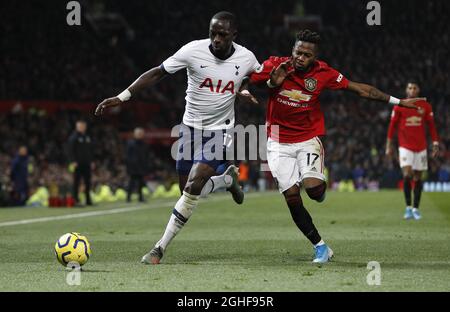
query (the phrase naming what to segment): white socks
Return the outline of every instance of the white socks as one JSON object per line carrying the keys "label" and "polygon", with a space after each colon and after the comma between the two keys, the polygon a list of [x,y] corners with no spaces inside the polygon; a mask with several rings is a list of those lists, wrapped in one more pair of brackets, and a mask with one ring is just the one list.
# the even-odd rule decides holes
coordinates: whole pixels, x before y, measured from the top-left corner
{"label": "white socks", "polygon": [[183,194],[177,202],[167,225],[164,233],[162,238],[156,244],[157,247],[161,247],[164,251],[168,245],[189,219],[198,203],[199,196],[192,195],[185,192]]}
{"label": "white socks", "polygon": [[156,243],[156,247],[161,247],[164,251],[173,239],[189,219],[198,203],[199,197],[204,197],[216,190],[232,186],[233,178],[225,173],[219,176],[214,176],[209,179],[202,190],[200,196],[193,195],[183,192],[183,194],[177,202],[161,239]]}
{"label": "white socks", "polygon": [[225,175],[225,173],[219,176],[214,176],[209,179],[203,188],[201,192],[201,197],[205,197],[209,194],[219,189],[226,188],[230,187],[233,181],[233,178],[229,175]]}
{"label": "white socks", "polygon": [[320,242],[315,245],[314,246],[314,247],[318,247],[325,244],[325,243],[322,239]]}

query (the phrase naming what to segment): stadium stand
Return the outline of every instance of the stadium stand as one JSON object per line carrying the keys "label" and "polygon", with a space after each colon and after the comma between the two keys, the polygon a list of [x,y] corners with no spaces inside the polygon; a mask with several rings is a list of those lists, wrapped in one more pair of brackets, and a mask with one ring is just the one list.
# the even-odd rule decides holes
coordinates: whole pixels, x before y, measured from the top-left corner
{"label": "stadium stand", "polygon": [[[420,82],[423,94],[433,105],[437,127],[442,142],[439,158],[429,161],[428,182],[450,182],[450,118],[449,39],[445,20],[433,17],[450,10],[450,2],[435,0],[424,2],[417,0],[402,2],[386,1],[382,3],[382,29],[375,26],[360,27],[367,13],[364,2],[353,0],[336,2],[323,0],[283,1],[283,6],[273,0],[251,1],[228,1],[226,7],[219,2],[205,3],[198,1],[80,1],[83,9],[82,26],[67,26],[65,1],[32,1],[22,2],[1,2],[0,11],[21,10],[20,18],[15,14],[4,14],[1,22],[0,95],[0,204],[6,204],[11,185],[9,178],[10,163],[19,145],[24,144],[28,147],[33,170],[30,174],[30,189],[35,190],[41,186],[57,185],[62,193],[70,189],[71,177],[68,166],[65,144],[77,118],[87,119],[95,144],[95,158],[98,165],[94,173],[93,186],[107,185],[114,190],[125,187],[124,146],[130,131],[138,125],[153,131],[166,130],[180,122],[184,107],[185,73],[179,73],[137,97],[118,114],[113,113],[101,119],[94,119],[93,110],[100,100],[118,93],[144,71],[159,64],[189,40],[207,37],[208,17],[223,9],[235,12],[240,22],[238,42],[252,50],[261,62],[271,55],[289,55],[296,27],[308,26],[320,31],[323,37],[322,58],[352,80],[371,83],[382,90],[401,97],[407,80],[414,79]],[[396,159],[389,161],[383,154],[391,107],[386,105],[364,101],[352,95],[329,92],[322,99],[328,134],[325,141],[326,161],[331,185],[340,190],[369,189],[397,186],[402,177]],[[170,156],[170,145],[153,142],[157,148],[152,148],[152,173],[147,180],[170,186],[176,180],[174,162]],[[236,105],[237,122],[243,124],[264,124],[265,90],[253,89],[261,103],[260,107]],[[259,165],[249,165],[250,188],[261,188],[260,178],[266,179],[266,175],[257,173]],[[420,25],[413,22],[418,19],[425,20]],[[419,4],[424,9],[419,12],[415,9]],[[70,103],[80,103],[68,109]],[[297,24],[288,23],[293,19]]]}

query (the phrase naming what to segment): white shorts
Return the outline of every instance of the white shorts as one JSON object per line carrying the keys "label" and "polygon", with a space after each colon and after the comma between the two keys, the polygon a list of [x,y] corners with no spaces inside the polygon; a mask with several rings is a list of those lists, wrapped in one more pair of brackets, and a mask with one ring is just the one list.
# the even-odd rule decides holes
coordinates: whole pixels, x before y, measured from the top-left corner
{"label": "white shorts", "polygon": [[426,149],[422,151],[418,152],[414,152],[405,148],[401,147],[399,147],[399,159],[400,167],[402,168],[407,166],[411,166],[413,170],[418,171],[424,171],[428,169],[427,162],[427,151]]}
{"label": "white shorts", "polygon": [[294,185],[299,184],[304,178],[316,178],[325,181],[324,168],[324,151],[322,143],[317,136],[307,141],[298,143],[280,143],[269,138],[267,144],[267,156],[268,164],[273,176],[276,180],[280,193],[282,193]]}

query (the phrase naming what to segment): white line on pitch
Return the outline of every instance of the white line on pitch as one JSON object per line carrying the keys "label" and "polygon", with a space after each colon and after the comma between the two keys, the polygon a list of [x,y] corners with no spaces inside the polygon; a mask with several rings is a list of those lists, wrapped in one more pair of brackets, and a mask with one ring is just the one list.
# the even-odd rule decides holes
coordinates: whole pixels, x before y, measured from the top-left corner
{"label": "white line on pitch", "polygon": [[[50,221],[61,220],[77,218],[81,218],[104,215],[121,213],[147,209],[153,207],[143,207],[131,206],[133,207],[121,208],[117,208],[108,210],[96,211],[92,211],[88,212],[71,214],[67,215],[46,217],[29,219],[20,220],[0,223],[0,227],[29,224],[34,223],[46,222]],[[157,207],[163,207],[168,206],[167,202],[166,204],[162,204]],[[174,205],[171,202],[170,205]]]}
{"label": "white line on pitch", "polygon": [[[129,212],[148,209],[155,208],[161,208],[174,206],[175,202],[169,202],[163,203],[143,206],[134,206],[121,208],[117,208],[106,210],[85,212],[59,216],[43,217],[39,218],[27,219],[5,222],[0,223],[0,227],[5,227],[10,226],[30,224],[35,223],[39,223],[51,221],[71,219],[77,218],[81,218],[105,215]],[[208,202],[215,201],[219,201],[224,199],[229,196],[216,195],[213,197],[206,201]],[[246,197],[254,197],[261,196],[263,193],[254,193],[250,194],[247,194]]]}

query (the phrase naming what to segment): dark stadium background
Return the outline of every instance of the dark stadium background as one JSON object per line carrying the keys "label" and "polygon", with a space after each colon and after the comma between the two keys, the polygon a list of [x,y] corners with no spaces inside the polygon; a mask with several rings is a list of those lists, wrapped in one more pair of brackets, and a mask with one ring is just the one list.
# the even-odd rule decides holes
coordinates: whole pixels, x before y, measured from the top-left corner
{"label": "dark stadium background", "polygon": [[[67,1],[1,1],[0,6],[0,179],[2,204],[7,205],[11,184],[9,178],[10,163],[20,144],[29,147],[31,170],[29,180],[31,189],[56,183],[61,190],[69,189],[72,179],[67,167],[66,143],[77,119],[83,118],[89,121],[89,130],[94,139],[96,164],[94,185],[108,184],[113,189],[124,187],[127,182],[124,163],[124,143],[135,126],[144,126],[147,131],[147,139],[151,146],[151,171],[147,179],[168,186],[176,180],[174,161],[170,157],[170,138],[166,137],[169,129],[180,122],[183,114],[186,77],[184,70],[135,98],[119,112],[111,112],[105,117],[95,118],[92,111],[103,98],[117,95],[144,71],[159,64],[184,44],[192,40],[208,37],[209,18],[218,11],[226,10],[236,13],[240,24],[237,42],[252,50],[261,62],[271,55],[289,55],[296,30],[306,26],[320,32],[323,39],[321,58],[352,80],[371,83],[387,93],[402,98],[406,82],[411,78],[420,82],[422,93],[433,105],[437,127],[442,140],[439,158],[429,161],[428,181],[448,182],[450,174],[450,127],[449,26],[442,12],[450,12],[450,1],[380,1],[382,10],[382,26],[366,25],[367,1],[354,0],[338,1],[313,0],[295,1],[160,1],[106,1],[79,1],[82,8],[82,26],[66,25]],[[322,99],[328,133],[326,140],[326,164],[331,182],[352,181],[357,188],[397,187],[402,177],[396,160],[388,161],[384,155],[384,147],[391,109],[389,105],[367,101],[341,92],[325,94]],[[236,104],[237,124],[264,124],[266,92],[255,87],[254,91],[261,103],[260,107]],[[258,163],[251,162],[250,187],[258,188],[257,180],[264,174],[257,171]]]}

